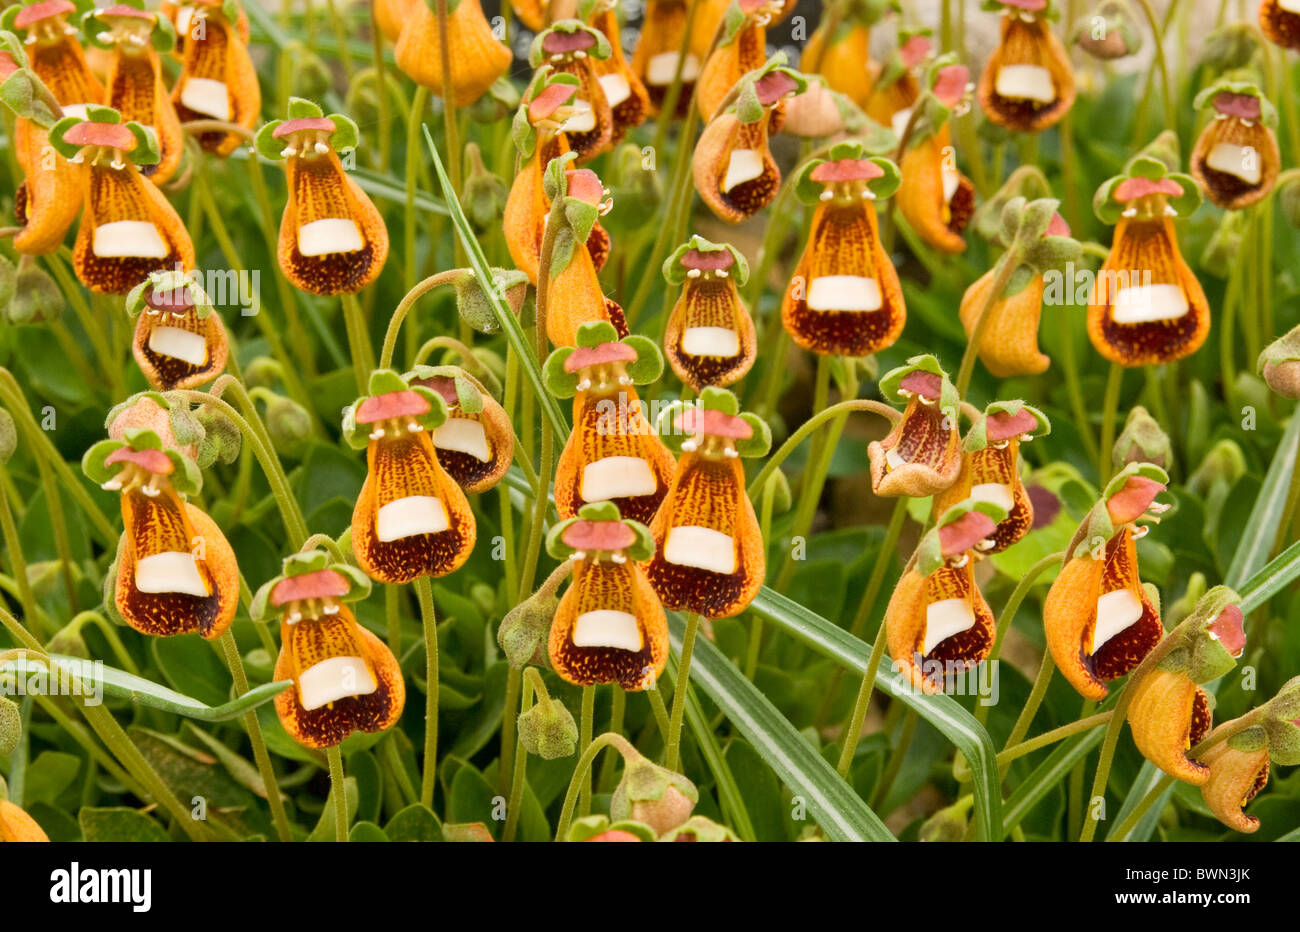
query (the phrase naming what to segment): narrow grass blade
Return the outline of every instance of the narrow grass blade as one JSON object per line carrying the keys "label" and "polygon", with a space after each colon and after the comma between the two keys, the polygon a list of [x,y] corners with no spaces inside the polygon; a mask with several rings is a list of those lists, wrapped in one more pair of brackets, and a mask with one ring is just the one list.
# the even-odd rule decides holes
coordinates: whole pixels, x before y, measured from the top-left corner
{"label": "narrow grass blade", "polygon": [[1224,581],[1229,586],[1238,589],[1268,562],[1285,511],[1287,494],[1300,446],[1300,414],[1291,418],[1281,439]]}

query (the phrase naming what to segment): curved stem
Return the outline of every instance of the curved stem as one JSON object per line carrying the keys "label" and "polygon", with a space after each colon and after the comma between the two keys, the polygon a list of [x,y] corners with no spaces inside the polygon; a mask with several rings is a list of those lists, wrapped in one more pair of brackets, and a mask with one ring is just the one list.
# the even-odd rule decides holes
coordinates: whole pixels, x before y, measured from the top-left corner
{"label": "curved stem", "polygon": [[844,733],[841,753],[837,766],[837,771],[843,779],[848,777],[861,735],[862,725],[865,719],[886,642],[886,626],[882,621],[869,656],[849,723]]}
{"label": "curved stem", "polygon": [[1004,773],[1010,762],[1041,748],[1074,735],[1108,723],[1113,715],[1113,710],[1107,710],[1067,724],[1005,749],[996,756],[1000,771]]}
{"label": "curved stem", "polygon": [[[241,717],[252,748],[256,765],[260,774],[278,837],[283,843],[292,841],[291,829],[278,783],[256,712],[251,710]],[[228,629],[220,639],[228,667],[231,673],[236,695],[241,696],[248,691],[249,686],[242,659],[232,632]]]}
{"label": "curved stem", "polygon": [[[591,742],[594,725],[594,708],[595,686],[585,686],[582,692],[580,719],[580,726],[579,749],[584,751]],[[583,818],[590,813],[591,797],[592,791],[590,773],[582,781],[580,792],[579,807],[579,813]]]}
{"label": "curved stem", "polygon": [[1156,64],[1161,76],[1164,109],[1164,113],[1171,118],[1177,113],[1174,103],[1174,87],[1171,80],[1163,46],[1164,32],[1157,21],[1153,10],[1148,0],[1136,0],[1141,8],[1151,30]]}
{"label": "curved stem", "polygon": [[423,805],[432,809],[437,770],[439,651],[435,609],[429,577],[421,577],[413,582],[420,608],[426,652],[426,695],[424,755],[420,798]]}
{"label": "curved stem", "polygon": [[568,833],[576,803],[579,795],[581,782],[589,770],[594,759],[604,748],[613,746],[625,757],[638,754],[635,748],[622,736],[614,733],[605,733],[595,738],[580,757],[575,767],[563,804],[555,838],[556,841],[562,841]]}
{"label": "curved stem", "polygon": [[1042,702],[1055,670],[1055,664],[1050,651],[1044,650],[1040,666],[1029,696],[1016,721],[1004,746],[1004,751],[1014,747],[1021,742]]}
{"label": "curved stem", "polygon": [[398,334],[410,310],[419,299],[431,291],[445,284],[451,284],[459,277],[472,273],[462,269],[454,269],[445,271],[426,278],[411,287],[394,310],[390,318],[382,346],[379,361],[379,368],[390,368],[395,350]]}
{"label": "curved stem", "polygon": [[351,353],[354,375],[359,393],[364,394],[367,388],[370,372],[375,368],[373,349],[365,316],[356,294],[346,292],[341,295],[341,300]]}

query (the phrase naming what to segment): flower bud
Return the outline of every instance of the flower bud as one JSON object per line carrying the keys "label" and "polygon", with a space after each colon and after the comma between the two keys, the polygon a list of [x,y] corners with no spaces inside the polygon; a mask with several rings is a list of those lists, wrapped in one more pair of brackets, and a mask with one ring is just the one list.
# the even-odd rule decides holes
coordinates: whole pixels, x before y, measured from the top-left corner
{"label": "flower bud", "polygon": [[[500,331],[500,325],[492,301],[471,270],[465,270],[463,275],[453,283],[457,295],[458,309],[461,318],[475,330],[482,333],[495,333]],[[523,272],[493,268],[492,272],[495,285],[517,317],[523,307],[528,291],[528,278]]]}
{"label": "flower bud", "polygon": [[220,412],[204,404],[196,412],[196,416],[204,430],[204,439],[199,445],[196,461],[200,468],[206,468],[218,460],[225,464],[233,463],[238,458],[242,441],[242,435],[234,422]]}
{"label": "flower bud", "polygon": [[698,792],[694,784],[683,775],[654,764],[630,746],[618,749],[623,753],[625,766],[623,776],[611,797],[610,814],[615,821],[630,820],[646,823],[660,836],[686,823],[698,799]]}
{"label": "flower bud", "polygon": [[567,840],[571,842],[652,842],[657,840],[653,830],[644,824],[627,821],[610,824],[609,818],[602,814],[595,814],[573,820]]}
{"label": "flower bud", "polygon": [[518,716],[518,738],[528,753],[546,760],[553,760],[573,755],[577,750],[578,728],[572,714],[561,702],[543,693],[533,706]]}
{"label": "flower bud", "polygon": [[682,824],[662,834],[658,840],[662,842],[737,842],[742,841],[732,830],[703,816],[695,815]]}
{"label": "flower bud", "polygon": [[969,819],[970,804],[959,802],[937,811],[924,822],[919,829],[918,840],[924,842],[962,842],[966,836]]}
{"label": "flower bud", "polygon": [[333,75],[324,60],[299,41],[291,40],[284,48],[283,53],[292,64],[293,71],[291,76],[292,96],[313,100],[320,100],[333,89]]}
{"label": "flower bud", "polygon": [[490,831],[483,822],[475,822],[471,823],[443,823],[442,828],[442,834],[444,842],[461,843],[482,843],[494,841]]}
{"label": "flower bud", "polygon": [[1220,73],[1244,67],[1248,65],[1260,47],[1259,34],[1254,24],[1245,22],[1239,22],[1222,26],[1210,32],[1205,38],[1202,45],[1198,65],[1206,67],[1213,72]]}
{"label": "flower bud", "polygon": [[267,401],[265,420],[268,434],[277,453],[285,457],[296,458],[302,453],[312,433],[312,425],[310,415],[303,406],[285,396],[275,395]]}
{"label": "flower bud", "polygon": [[28,264],[17,271],[13,296],[5,308],[6,319],[13,324],[27,324],[56,320],[62,312],[64,300],[55,281],[44,271],[37,266]]}
{"label": "flower bud", "polygon": [[246,387],[250,389],[260,387],[271,388],[282,379],[282,368],[280,363],[272,358],[264,356],[259,356],[252,360],[243,370],[243,379]]}
{"label": "flower bud", "polygon": [[1257,370],[1273,392],[1286,398],[1293,399],[1300,398],[1300,325],[1267,346],[1261,354],[1257,363]]}
{"label": "flower bud", "polygon": [[483,233],[500,224],[509,190],[504,181],[485,167],[477,144],[471,143],[465,148],[465,158],[468,163],[468,169],[464,182],[461,200],[470,221],[478,232]]}
{"label": "flower bud", "polygon": [[90,659],[90,651],[81,632],[82,622],[75,618],[54,634],[46,646],[48,651],[53,654],[58,654],[85,659]]}
{"label": "flower bud", "polygon": [[21,712],[18,705],[9,698],[0,696],[0,756],[7,756],[13,753],[18,746],[22,735],[22,727]]}
{"label": "flower bud", "polygon": [[551,623],[559,604],[559,599],[553,590],[548,592],[543,589],[519,604],[504,617],[498,629],[497,640],[510,665],[518,669],[528,665],[549,666],[547,655],[547,639]]}
{"label": "flower bud", "polygon": [[1086,52],[1097,59],[1112,60],[1132,55],[1140,48],[1141,40],[1132,12],[1122,0],[1107,0],[1081,22],[1075,31],[1075,43]]}
{"label": "flower bud", "polygon": [[1112,449],[1112,461],[1117,471],[1129,463],[1149,462],[1168,470],[1172,460],[1172,450],[1169,437],[1143,406],[1138,405],[1131,410],[1124,427]]}
{"label": "flower bud", "polygon": [[7,409],[0,408],[0,465],[7,464],[16,451],[18,440],[16,426],[13,418]]}
{"label": "flower bud", "polygon": [[1224,439],[1219,441],[1207,453],[1201,463],[1187,481],[1187,490],[1195,495],[1203,495],[1217,482],[1234,483],[1247,471],[1244,455],[1236,441]]}
{"label": "flower bud", "polygon": [[824,79],[810,78],[807,90],[791,98],[786,104],[786,121],[783,128],[787,133],[804,138],[825,138],[837,135],[845,130],[845,121],[842,111],[843,106],[835,91],[826,86]]}

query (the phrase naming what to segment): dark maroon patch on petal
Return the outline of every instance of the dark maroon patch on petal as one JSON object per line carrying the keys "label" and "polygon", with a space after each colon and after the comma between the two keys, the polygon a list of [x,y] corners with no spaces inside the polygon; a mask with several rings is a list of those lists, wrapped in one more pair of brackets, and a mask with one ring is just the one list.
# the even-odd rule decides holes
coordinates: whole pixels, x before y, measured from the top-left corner
{"label": "dark maroon patch on petal", "polygon": [[563,543],[577,550],[592,551],[612,551],[621,550],[633,544],[636,539],[636,533],[622,521],[589,521],[579,519],[565,529],[561,536]]}
{"label": "dark maroon patch on petal", "polygon": [[449,408],[459,406],[459,397],[454,379],[447,377],[432,377],[423,379],[415,379],[412,384],[427,388],[440,395]]}
{"label": "dark maroon patch on petal", "polygon": [[564,368],[566,372],[573,373],[587,367],[613,362],[628,362],[635,361],[637,357],[635,350],[625,344],[611,341],[592,347],[578,347],[565,359]]}
{"label": "dark maroon patch on petal", "polygon": [[312,572],[283,578],[274,586],[270,595],[270,605],[279,606],[301,600],[339,597],[347,594],[351,586],[346,577],[334,570],[324,569]]}
{"label": "dark maroon patch on petal", "polygon": [[1033,485],[1026,488],[1028,497],[1033,507],[1034,518],[1031,530],[1050,525],[1060,512],[1061,504],[1057,496],[1048,488],[1038,485]]}
{"label": "dark maroon patch on petal", "polygon": [[1002,412],[996,412],[988,416],[986,420],[986,438],[992,442],[1000,442],[1034,431],[1038,426],[1037,418],[1027,409],[1022,409],[1014,414]]}
{"label": "dark maroon patch on petal", "polygon": [[170,475],[174,470],[174,462],[161,450],[153,449],[135,450],[128,446],[123,446],[115,450],[106,457],[105,464],[110,466],[119,462],[128,462],[159,475]]}
{"label": "dark maroon patch on petal", "polygon": [[150,309],[171,314],[184,314],[193,308],[194,304],[190,291],[186,285],[182,284],[175,287],[165,288],[155,286],[145,290],[145,303]]}
{"label": "dark maroon patch on petal", "polygon": [[939,399],[941,395],[942,379],[939,375],[918,368],[906,375],[898,385],[901,390],[933,400]]}
{"label": "dark maroon patch on petal", "polygon": [[355,417],[358,424],[368,424],[388,419],[406,416],[417,416],[427,413],[431,407],[429,400],[416,392],[408,390],[388,393],[369,397],[357,408]]}

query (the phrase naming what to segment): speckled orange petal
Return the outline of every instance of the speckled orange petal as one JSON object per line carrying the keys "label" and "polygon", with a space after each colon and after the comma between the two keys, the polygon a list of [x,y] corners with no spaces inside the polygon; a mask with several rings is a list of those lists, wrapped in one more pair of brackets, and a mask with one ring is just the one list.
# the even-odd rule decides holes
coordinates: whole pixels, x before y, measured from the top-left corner
{"label": "speckled orange petal", "polygon": [[[733,113],[723,113],[709,123],[697,141],[692,158],[692,168],[695,187],[701,198],[720,219],[733,224],[738,223],[770,204],[774,198],[781,181],[780,172],[769,150],[766,119],[745,125]],[[751,153],[761,161],[761,173],[757,176],[737,183],[724,190],[731,163],[737,152]]]}
{"label": "speckled orange petal", "polygon": [[544,165],[568,152],[568,144],[563,135],[553,136],[539,132],[536,150],[531,158],[523,162],[513,180],[504,210],[503,223],[506,242],[512,260],[517,268],[527,274],[533,284],[537,284],[540,251],[550,205],[545,193],[543,178]]}
{"label": "speckled orange petal", "polygon": [[[904,154],[900,168],[902,179],[896,198],[897,207],[907,222],[926,243],[941,251],[955,254],[964,251],[966,244],[961,234],[974,212],[975,196],[973,184],[951,164],[946,165],[945,159],[952,159],[948,126],[935,133]],[[955,186],[951,198],[945,194],[945,172],[950,173],[948,183]]]}
{"label": "speckled orange petal", "polygon": [[[383,217],[368,196],[344,170],[336,153],[308,157],[291,156],[285,162],[289,195],[281,220],[277,252],[280,266],[287,278],[299,289],[318,295],[355,294],[374,281],[383,269],[388,254],[389,240]],[[360,248],[314,255],[303,255],[299,236],[303,227],[322,220],[350,220],[356,227]]]}
{"label": "speckled orange petal", "polygon": [[590,58],[591,67],[601,84],[612,113],[611,147],[620,143],[630,129],[643,124],[650,112],[650,101],[645,85],[629,63],[623,51],[617,16],[612,8],[596,12],[591,24],[603,33],[610,42],[611,55],[603,60]]}
{"label": "speckled orange petal", "polygon": [[119,111],[124,122],[135,121],[155,129],[161,158],[158,164],[139,166],[140,173],[159,186],[171,178],[180,164],[184,143],[180,121],[163,78],[159,54],[148,45],[140,50],[124,50],[120,47],[114,52],[107,80],[107,105]]}
{"label": "speckled orange petal", "polygon": [[85,164],[71,163],[49,145],[47,132],[27,119],[15,120],[15,156],[26,177],[15,193],[15,215],[23,229],[14,236],[13,245],[18,252],[29,255],[47,254],[58,249],[81,211],[89,182],[89,169]]}
{"label": "speckled orange petal", "polygon": [[[845,202],[837,199],[817,204],[807,245],[782,300],[782,322],[793,340],[804,348],[823,355],[867,356],[893,345],[905,326],[906,310],[898,276],[881,243],[874,205],[861,199]],[[875,310],[840,310],[810,307],[809,298],[818,279],[831,276],[850,276],[874,280],[879,291],[880,307]]]}
{"label": "speckled orange petal", "polygon": [[447,403],[448,420],[433,432],[432,439],[439,463],[457,484],[468,493],[478,493],[494,487],[506,473],[512,461],[514,446],[514,430],[504,408],[479,385],[483,406],[481,411],[471,413],[461,410],[452,380],[448,377],[415,381],[411,384],[423,384],[439,392]]}
{"label": "speckled orange petal", "polygon": [[[198,21],[200,16],[206,17],[209,10],[219,10],[223,5],[223,0],[194,0],[184,3],[177,3],[172,0],[163,0],[160,4],[160,12],[171,20],[176,29],[176,44],[172,55],[179,60],[184,60],[187,42],[192,32],[196,41],[202,38],[198,31]],[[246,11],[239,5],[235,25],[235,35],[246,47],[250,40],[250,24]]]}
{"label": "speckled orange petal", "polygon": [[1211,771],[1204,763],[1187,759],[1186,752],[1210,731],[1211,714],[1206,693],[1185,675],[1156,669],[1146,674],[1134,686],[1134,694],[1127,711],[1127,715],[1134,742],[1140,752],[1152,763],[1167,774],[1190,784],[1200,786],[1208,780]]}
{"label": "speckled orange petal", "polygon": [[941,411],[937,403],[929,404],[922,402],[919,395],[911,399],[898,422],[883,440],[871,442],[868,447],[873,489],[876,495],[884,497],[926,497],[942,491],[952,485],[958,478],[962,462],[960,439],[953,413]]}
{"label": "speckled orange petal", "polygon": [[411,18],[412,11],[415,4],[424,2],[421,0],[373,0],[374,15],[376,23],[381,32],[389,42],[396,42],[407,20]]}
{"label": "speckled orange petal", "polygon": [[[697,394],[706,386],[725,387],[738,381],[750,370],[756,358],[756,339],[754,322],[742,301],[733,277],[719,278],[712,274],[695,279],[687,279],[666,325],[664,336],[665,356],[678,377]],[[687,351],[686,334],[698,328],[714,328],[731,332],[736,337],[736,353],[729,355],[702,355]]]}
{"label": "speckled orange petal", "polygon": [[[1038,334],[1045,284],[1042,276],[1035,276],[1026,287],[1014,295],[997,299],[989,308],[983,334],[977,351],[981,361],[992,375],[998,378],[1038,374],[1046,370],[1052,360],[1038,349]],[[959,315],[968,339],[972,336],[980,314],[992,289],[995,276],[991,269],[967,289],[961,302]]]}
{"label": "speckled orange petal", "polygon": [[700,115],[707,120],[712,117],[740,79],[750,72],[761,68],[766,60],[766,28],[749,21],[736,35],[730,43],[720,44],[707,59],[699,77],[696,91]]}
{"label": "speckled orange petal", "polygon": [[405,583],[425,575],[440,577],[457,570],[469,557],[476,541],[476,522],[464,493],[439,464],[428,431],[411,431],[404,422],[384,421],[375,426],[385,434],[368,443],[368,472],[352,517],[352,545],[359,564],[373,579],[389,583]]}
{"label": "speckled orange petal", "polygon": [[743,468],[738,458],[712,459],[692,451],[681,455],[669,491],[650,526],[657,548],[647,567],[647,575],[667,610],[694,612],[711,619],[734,616],[748,606],[763,584],[766,568],[763,541],[755,512],[746,492]]}
{"label": "speckled orange petal", "polygon": [[599,80],[591,58],[581,58],[558,63],[553,66],[556,72],[571,74],[579,80],[579,86],[572,105],[589,107],[593,121],[593,128],[586,131],[565,130],[564,134],[571,150],[577,153],[577,164],[584,164],[612,148],[614,116],[603,86]]}
{"label": "speckled orange petal", "polygon": [[[1073,72],[1064,48],[1051,30],[1049,22],[1036,17],[1025,19],[1014,12],[1003,17],[1000,43],[985,65],[976,92],[981,108],[989,119],[1002,127],[1016,131],[1039,132],[1057,123],[1073,104],[1076,94]],[[1008,67],[1025,66],[1046,69],[1052,84],[1052,101],[1001,96],[997,91],[999,70]]]}
{"label": "speckled orange petal", "polygon": [[[608,500],[616,503],[623,518],[648,524],[652,521],[672,482],[676,461],[645,418],[642,403],[631,385],[613,393],[577,392],[573,404],[574,427],[558,459],[554,491],[557,512],[562,519],[574,517],[585,503]],[[637,458],[646,464],[654,490],[637,494],[612,495],[600,481],[601,466],[591,475],[592,485],[586,485],[588,467],[612,457]]]}
{"label": "speckled orange petal", "polygon": [[[581,686],[617,683],[626,691],[637,691],[654,686],[666,665],[669,648],[668,629],[663,607],[640,567],[630,561],[621,564],[608,560],[593,562],[582,560],[575,565],[572,583],[561,599],[550,629],[548,651],[552,667],[566,681]],[[616,612],[633,619],[640,644],[637,649],[600,642],[605,639],[582,630],[584,616],[596,612]]]}
{"label": "speckled orange petal", "polygon": [[[494,36],[478,0],[459,0],[448,16],[448,47],[451,52],[450,75],[453,88],[453,98],[457,106],[466,106],[478,100],[509,68],[512,58],[511,51]],[[411,5],[408,19],[397,41],[394,57],[398,66],[408,77],[443,97],[441,41],[437,20],[431,9],[422,1]]]}
{"label": "speckled orange petal", "polygon": [[[1210,201],[1219,207],[1235,210],[1249,206],[1263,199],[1273,189],[1280,167],[1280,153],[1275,134],[1271,128],[1258,121],[1247,121],[1231,118],[1212,119],[1198,138],[1189,162],[1190,171]],[[1235,174],[1210,167],[1207,160],[1218,145],[1233,146],[1242,151],[1243,158],[1254,159],[1259,178],[1253,181]],[[1248,175],[1250,170],[1242,166]]]}
{"label": "speckled orange petal", "polygon": [[896,80],[885,85],[875,84],[867,101],[866,112],[870,118],[884,126],[892,126],[895,115],[913,106],[919,97],[919,90],[915,77],[909,73],[904,73]]}
{"label": "speckled orange petal", "polygon": [[1260,823],[1258,818],[1246,815],[1242,810],[1266,785],[1269,777],[1270,761],[1267,746],[1251,751],[1238,750],[1224,742],[1214,746],[1199,759],[1209,767],[1209,777],[1201,787],[1202,796],[1208,808],[1227,827],[1242,833],[1252,833],[1258,829]]}
{"label": "speckled orange petal", "polygon": [[[405,687],[399,664],[389,648],[369,630],[358,624],[347,606],[334,604],[337,613],[305,618],[292,623],[285,619],[281,625],[281,651],[273,674],[276,680],[292,679],[294,685],[276,696],[275,709],[287,733],[308,748],[326,748],[338,745],[355,731],[378,732],[393,726],[401,716],[405,700]],[[338,696],[328,702],[319,702],[325,696]],[[362,663],[346,664],[348,657]],[[304,690],[304,673],[310,683]]]}
{"label": "speckled orange petal", "polygon": [[[891,598],[885,617],[887,643],[896,669],[910,680],[913,685],[928,693],[942,693],[946,676],[963,672],[987,658],[994,640],[995,623],[992,613],[974,581],[972,560],[967,559],[960,568],[945,564],[928,576],[924,576],[913,566],[904,573]],[[938,640],[926,653],[928,607],[949,600],[959,600],[969,609],[972,622],[970,627]]]}
{"label": "speckled orange petal", "polygon": [[[125,294],[154,272],[192,269],[194,265],[194,247],[179,215],[158,188],[144,179],[128,158],[121,169],[112,169],[106,161],[90,168],[86,207],[74,246],[74,268],[79,279],[89,290],[106,294]],[[96,230],[104,224],[128,221],[151,224],[166,255],[101,256],[96,254]],[[101,244],[100,252],[144,251]]]}
{"label": "speckled orange petal", "polygon": [[[652,112],[656,114],[661,110],[675,70],[686,25],[688,0],[649,0],[631,65],[646,89]],[[681,89],[673,118],[683,118],[687,114],[696,79],[713,37],[712,31],[704,38],[709,23],[703,22],[712,15],[708,7],[719,5],[713,0],[704,0],[697,11],[686,60],[682,67]],[[718,20],[714,18],[713,29]]]}
{"label": "speckled orange petal", "polygon": [[[163,636],[197,633],[210,640],[220,637],[232,623],[238,602],[239,572],[234,553],[221,530],[210,517],[193,505],[183,503],[168,485],[152,498],[136,488],[122,494],[122,509],[125,525],[124,544],[120,549],[114,604],[122,618],[134,629],[148,635]],[[163,567],[151,574],[143,592],[137,581],[141,565]],[[153,577],[170,572],[177,581],[172,585],[184,591],[159,590],[163,584]],[[142,561],[162,556],[148,565]]]}
{"label": "speckled orange petal", "polygon": [[36,821],[17,805],[7,800],[0,800],[0,843],[9,842],[28,843],[49,842],[48,836]]}
{"label": "speckled orange petal", "polygon": [[[1087,314],[1088,335],[1095,349],[1106,359],[1130,367],[1168,363],[1191,355],[1204,343],[1210,328],[1210,309],[1201,284],[1181,257],[1171,217],[1158,217],[1153,219],[1123,218],[1116,227],[1111,251],[1097,274]],[[1188,309],[1180,317],[1124,324],[1115,320],[1117,295],[1126,288],[1147,285],[1175,285],[1181,292]]]}
{"label": "speckled orange petal", "polygon": [[542,31],[545,27],[545,9],[548,4],[547,0],[509,0],[511,6],[519,20],[531,31],[535,33]]}
{"label": "speckled orange petal", "polygon": [[574,247],[569,263],[561,272],[550,280],[548,293],[549,297],[546,313],[546,328],[549,339],[555,346],[576,346],[578,328],[585,323],[603,320],[611,322],[620,338],[629,334],[621,306],[605,295],[588,248],[584,243]]}
{"label": "speckled orange petal", "polygon": [[[801,55],[800,66],[804,72],[822,75],[831,89],[844,94],[860,107],[865,109],[870,99],[873,82],[870,63],[870,29],[860,24],[853,24],[846,30],[838,30],[835,38],[828,42],[824,25],[813,31]],[[889,125],[892,109],[883,124]]]}
{"label": "speckled orange petal", "polygon": [[[173,89],[171,97],[181,123],[217,119],[251,129],[259,122],[261,107],[261,93],[256,72],[247,48],[246,39],[241,39],[238,29],[217,12],[205,16],[203,38],[196,38],[193,29],[185,41],[182,71]],[[226,157],[244,141],[235,133],[205,132],[197,137],[204,150]],[[220,92],[216,84],[224,85],[224,104]]]}
{"label": "speckled orange petal", "polygon": [[[135,360],[153,388],[163,391],[193,388],[214,380],[224,369],[228,359],[228,341],[226,331],[218,313],[214,311],[203,318],[192,312],[173,314],[163,312],[151,313],[147,307],[138,318],[132,347]],[[196,334],[202,341],[202,361],[194,362],[195,355],[183,357],[169,354],[163,350],[170,347],[169,338],[179,338],[188,346],[198,346],[184,334]]]}
{"label": "speckled orange petal", "polygon": [[36,23],[28,38],[36,40],[25,46],[31,68],[63,107],[90,104],[102,104],[105,100],[105,89],[89,67],[83,49],[75,38],[76,30],[67,35],[63,30],[69,25],[63,17],[53,17]]}
{"label": "speckled orange petal", "polygon": [[1275,44],[1287,49],[1300,49],[1300,15],[1284,9],[1278,0],[1265,0],[1259,5],[1258,16],[1261,29],[1266,37]]}
{"label": "speckled orange petal", "polygon": [[[1018,462],[1019,440],[1011,439],[1002,447],[992,444],[981,450],[964,452],[960,477],[947,490],[936,494],[933,505],[935,516],[942,515],[947,509],[971,496],[973,490],[982,487],[981,499],[990,498],[989,492],[996,496],[1000,505],[1009,497],[1012,504],[1006,516],[989,536],[992,546],[979,548],[982,553],[989,554],[1001,552],[1024,537],[1033,526],[1034,514],[1033,506],[1019,475]],[[1002,492],[997,492],[989,486],[998,486]]]}

